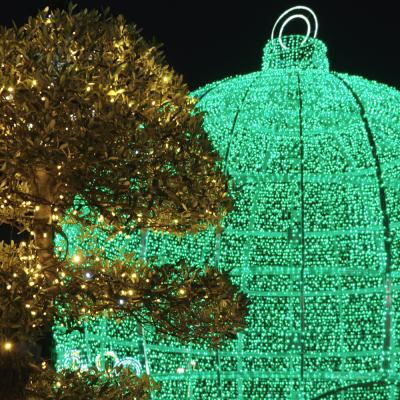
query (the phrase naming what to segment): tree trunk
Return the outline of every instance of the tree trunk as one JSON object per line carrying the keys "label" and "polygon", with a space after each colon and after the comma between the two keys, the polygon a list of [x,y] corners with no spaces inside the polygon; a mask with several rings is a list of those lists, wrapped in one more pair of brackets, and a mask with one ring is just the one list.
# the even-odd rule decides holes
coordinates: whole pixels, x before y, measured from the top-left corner
{"label": "tree trunk", "polygon": [[0,393],[0,399],[9,400],[24,400],[26,395],[25,390],[29,377],[32,372],[27,359],[27,350],[18,348],[11,352],[3,352],[0,356],[0,374],[1,378]]}
{"label": "tree trunk", "polygon": [[[54,257],[52,220],[52,205],[54,204],[56,188],[54,178],[47,172],[45,168],[36,168],[33,172],[33,182],[30,194],[35,198],[35,207],[31,229],[32,238],[37,252],[37,263],[41,266],[46,278],[52,282],[55,278],[57,273],[56,268],[56,261]],[[4,356],[0,365],[0,370],[2,386],[0,389],[0,399],[15,400],[27,400],[27,394],[25,389],[33,370],[31,366],[32,361],[38,365],[43,358],[48,358],[49,352],[49,347],[51,347],[51,328],[47,332],[45,328],[43,332],[43,337],[38,339],[35,343],[19,343],[18,350],[10,353],[8,362],[4,365]]]}
{"label": "tree trunk", "polygon": [[45,274],[48,279],[54,279],[56,275],[55,266],[53,243],[52,214],[52,205],[54,202],[55,192],[55,179],[48,173],[44,167],[35,169],[34,174],[34,182],[33,195],[39,199],[39,203],[35,209],[32,228],[34,236],[34,241],[37,251],[37,258],[38,262],[45,271]]}

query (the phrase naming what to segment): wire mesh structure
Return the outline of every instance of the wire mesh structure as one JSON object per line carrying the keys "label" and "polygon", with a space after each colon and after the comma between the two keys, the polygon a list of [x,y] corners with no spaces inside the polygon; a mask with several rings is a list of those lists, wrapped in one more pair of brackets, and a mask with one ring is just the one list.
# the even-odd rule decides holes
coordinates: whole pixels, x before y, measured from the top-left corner
{"label": "wire mesh structure", "polygon": [[[354,400],[367,399],[399,399],[399,351],[397,339],[399,319],[400,249],[400,92],[388,86],[357,77],[330,71],[325,44],[312,36],[283,36],[282,32],[266,44],[261,71],[212,83],[194,92],[205,115],[205,126],[214,145],[222,157],[224,170],[233,178],[232,192],[236,207],[224,220],[222,233],[217,235],[212,228],[202,233],[181,238],[149,232],[107,242],[105,232],[103,246],[111,256],[133,251],[146,258],[156,255],[159,262],[173,262],[183,258],[195,265],[213,264],[222,269],[232,269],[232,277],[251,298],[248,330],[236,340],[228,343],[217,352],[198,346],[181,346],[173,340],[159,338],[129,321],[120,323],[98,320],[84,327],[84,333],[74,332],[66,335],[60,326],[55,331],[59,367],[95,364],[101,369],[106,362],[134,364],[138,370],[150,372],[164,387],[158,399],[285,399],[292,400],[331,399]],[[76,226],[66,226],[73,250]]]}

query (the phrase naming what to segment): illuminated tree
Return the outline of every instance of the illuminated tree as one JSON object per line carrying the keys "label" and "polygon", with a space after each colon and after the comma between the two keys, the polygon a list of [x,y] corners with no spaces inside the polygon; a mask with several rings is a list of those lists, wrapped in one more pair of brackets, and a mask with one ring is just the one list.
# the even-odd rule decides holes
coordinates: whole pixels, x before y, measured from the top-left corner
{"label": "illuminated tree", "polygon": [[73,218],[89,229],[99,223],[106,224],[110,236],[127,235],[134,229],[165,231],[179,235],[204,229],[210,224],[218,224],[231,207],[231,200],[227,195],[227,182],[218,166],[219,160],[202,128],[203,115],[195,110],[195,105],[181,79],[165,63],[160,51],[146,42],[134,26],[127,25],[121,16],[116,18],[93,11],[75,12],[72,5],[68,11],[50,11],[46,8],[20,28],[0,29],[0,223],[30,234],[31,240],[17,244],[1,244],[0,267],[0,372],[4,394],[9,399],[23,396],[23,384],[39,361],[32,353],[38,352],[36,343],[41,334],[47,331],[55,317],[72,321],[99,315],[136,318],[140,323],[152,323],[157,331],[174,335],[183,340],[207,341],[215,346],[244,327],[245,298],[230,281],[227,275],[213,267],[193,268],[182,263],[151,268],[132,255],[115,262],[99,252],[70,256],[67,245],[55,252],[54,239],[56,233],[64,237],[61,224],[64,218]]}

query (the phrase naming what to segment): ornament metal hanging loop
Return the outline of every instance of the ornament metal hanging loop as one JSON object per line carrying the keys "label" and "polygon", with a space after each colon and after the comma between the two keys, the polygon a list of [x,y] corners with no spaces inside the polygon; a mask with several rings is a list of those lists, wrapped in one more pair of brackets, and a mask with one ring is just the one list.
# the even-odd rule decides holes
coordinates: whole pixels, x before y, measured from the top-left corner
{"label": "ornament metal hanging loop", "polygon": [[313,37],[316,38],[318,31],[318,21],[317,17],[315,13],[311,8],[304,6],[296,6],[287,10],[281,14],[275,23],[272,30],[271,37],[272,42],[275,38],[275,32],[277,27],[282,20],[282,19],[286,17],[285,21],[282,24],[279,31],[279,42],[281,47],[286,50],[289,48],[284,44],[282,39],[283,31],[288,23],[295,19],[301,19],[305,21],[307,25],[307,33],[304,39],[301,44],[302,46],[308,40],[311,34],[311,23],[309,18],[305,15],[301,13],[297,13],[289,16],[287,15],[295,11],[302,10],[308,12],[313,18],[315,24],[314,29]]}

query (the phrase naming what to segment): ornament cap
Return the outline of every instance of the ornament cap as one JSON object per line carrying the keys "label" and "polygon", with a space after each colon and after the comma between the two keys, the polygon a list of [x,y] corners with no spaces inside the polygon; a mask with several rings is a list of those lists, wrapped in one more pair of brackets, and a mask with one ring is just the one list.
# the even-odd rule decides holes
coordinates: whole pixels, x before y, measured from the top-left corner
{"label": "ornament cap", "polygon": [[329,70],[329,61],[327,57],[327,47],[321,40],[302,35],[292,35],[288,36],[280,36],[279,38],[271,39],[264,48],[264,52],[262,70],[279,69],[290,69],[303,70],[308,69]]}
{"label": "ornament cap", "polygon": [[[268,69],[318,69],[329,70],[329,62],[326,55],[327,51],[326,46],[316,38],[318,31],[318,20],[316,14],[311,8],[304,6],[295,6],[282,13],[274,24],[271,35],[271,40],[267,44],[264,50],[263,65],[263,70]],[[306,35],[301,35],[283,36],[283,32],[288,23],[296,19],[301,19],[306,23],[307,29]],[[278,38],[274,37],[280,25]]]}
{"label": "ornament cap", "polygon": [[282,39],[283,32],[288,23],[296,19],[301,19],[306,23],[307,27],[307,32],[305,37],[303,40],[302,45],[308,40],[311,34],[312,28],[312,24],[309,17],[304,14],[309,14],[312,18],[314,24],[313,27],[313,37],[316,38],[318,31],[319,26],[317,17],[315,13],[311,8],[304,6],[296,6],[287,10],[281,14],[275,23],[272,30],[271,35],[271,40],[274,40],[277,27],[281,24],[279,32],[279,42],[282,48],[288,49]]}

